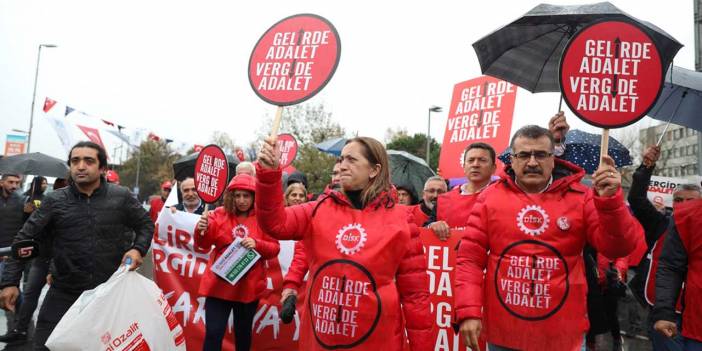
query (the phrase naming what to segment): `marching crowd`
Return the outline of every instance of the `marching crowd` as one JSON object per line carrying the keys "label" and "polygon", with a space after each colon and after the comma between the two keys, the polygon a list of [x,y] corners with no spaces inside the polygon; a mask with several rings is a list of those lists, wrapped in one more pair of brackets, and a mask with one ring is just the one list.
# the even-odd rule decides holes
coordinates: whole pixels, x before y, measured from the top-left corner
{"label": "marching crowd", "polygon": [[[584,169],[560,158],[569,127],[561,112],[549,120],[548,128],[532,125],[519,128],[511,138],[510,162],[498,168],[494,147],[486,143],[471,143],[462,155],[466,182],[451,189],[441,176],[427,178],[422,195],[416,194],[405,184],[391,184],[388,155],[382,143],[370,137],[349,138],[332,170],[332,181],[321,194],[309,194],[303,174],[282,175],[275,140],[265,140],[256,163],[241,163],[226,189],[221,207],[209,208],[199,199],[192,177],[178,183],[183,201],[169,210],[190,212],[202,216],[194,229],[196,247],[211,251],[208,267],[218,259],[237,236],[245,248],[254,249],[265,259],[279,255],[279,240],[296,240],[293,261],[284,280],[282,320],[290,322],[303,289],[299,350],[351,349],[356,350],[433,350],[432,334],[435,324],[430,311],[426,257],[419,237],[422,226],[442,240],[459,235],[455,268],[453,322],[467,345],[476,351],[486,344],[489,350],[594,350],[596,333],[612,332],[615,350],[622,348],[616,312],[617,302],[628,287],[641,302],[650,306],[649,335],[654,350],[702,350],[702,305],[692,302],[702,294],[702,236],[696,235],[702,223],[702,203],[699,185],[686,185],[676,191],[674,209],[656,208],[646,197],[646,190],[661,151],[655,145],[647,148],[627,196],[623,193],[621,175],[610,156],[603,156],[599,168],[591,176],[591,186],[583,185]],[[55,191],[45,196],[46,180],[36,176],[27,194],[17,193],[22,175],[3,174],[0,198],[0,244],[7,247],[14,241],[32,239],[41,243],[41,256],[28,263],[7,257],[0,263],[0,306],[8,311],[9,332],[0,341],[11,342],[24,341],[42,287],[51,284],[39,312],[33,341],[35,350],[47,350],[44,344],[55,326],[81,293],[103,283],[125,261],[134,270],[142,264],[154,233],[154,223],[173,185],[166,181],[147,212],[115,175],[108,173],[105,149],[91,142],[79,142],[68,153],[69,176],[65,184],[54,184]],[[205,351],[221,349],[229,314],[233,312],[236,351],[251,349],[252,324],[260,296],[266,288],[264,260],[260,260],[233,286],[207,269],[198,290],[205,299],[206,336],[202,347]],[[605,328],[592,320],[597,313],[604,314]],[[598,291],[601,304],[597,306],[593,291]],[[631,266],[636,276],[626,277]]]}

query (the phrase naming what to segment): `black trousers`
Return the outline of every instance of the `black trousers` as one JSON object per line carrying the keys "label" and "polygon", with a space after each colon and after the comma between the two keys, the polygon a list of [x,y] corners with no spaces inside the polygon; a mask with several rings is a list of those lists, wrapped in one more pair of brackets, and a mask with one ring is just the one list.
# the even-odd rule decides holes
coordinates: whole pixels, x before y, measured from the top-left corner
{"label": "black trousers", "polygon": [[251,346],[252,336],[252,329],[253,319],[257,309],[258,301],[246,303],[224,300],[212,297],[206,297],[205,310],[206,334],[203,346],[203,351],[220,351],[222,348],[222,344],[226,329],[230,312],[233,311],[234,319],[234,334],[236,351],[249,351]]}
{"label": "black trousers", "polygon": [[67,291],[50,287],[44,299],[37,320],[33,345],[34,351],[50,351],[45,345],[47,340],[60,320],[80,296],[83,291]]}
{"label": "black trousers", "polygon": [[50,261],[43,258],[37,258],[32,261],[27,280],[23,285],[22,298],[22,304],[16,317],[16,322],[15,329],[22,332],[27,332],[35,310],[37,307],[41,292],[46,283],[46,277],[48,273]]}

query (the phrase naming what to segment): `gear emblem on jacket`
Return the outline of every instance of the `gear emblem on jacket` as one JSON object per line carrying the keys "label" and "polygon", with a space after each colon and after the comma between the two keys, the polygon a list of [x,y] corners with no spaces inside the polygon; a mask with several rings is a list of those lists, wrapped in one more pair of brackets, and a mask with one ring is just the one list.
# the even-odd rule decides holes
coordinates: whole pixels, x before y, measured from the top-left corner
{"label": "gear emblem on jacket", "polygon": [[549,217],[544,209],[537,205],[528,205],[519,212],[517,216],[517,225],[521,231],[528,235],[535,236],[543,234],[548,227],[549,221]]}
{"label": "gear emblem on jacket", "polygon": [[249,230],[248,227],[242,224],[239,224],[233,228],[232,231],[232,235],[234,238],[238,237],[242,238],[246,238],[249,234]]}
{"label": "gear emblem on jacket", "polygon": [[352,255],[360,251],[364,246],[367,239],[367,235],[364,228],[358,223],[353,223],[345,226],[340,229],[336,237],[336,248],[342,253],[348,255]]}

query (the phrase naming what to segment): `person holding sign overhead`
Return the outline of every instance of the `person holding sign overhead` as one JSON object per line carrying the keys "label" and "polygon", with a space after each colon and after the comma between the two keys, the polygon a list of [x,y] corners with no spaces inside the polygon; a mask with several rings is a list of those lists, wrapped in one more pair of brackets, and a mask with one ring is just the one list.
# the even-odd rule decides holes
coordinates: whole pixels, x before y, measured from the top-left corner
{"label": "person holding sign overhead", "polygon": [[571,163],[554,158],[554,139],[549,130],[533,125],[520,128],[511,139],[512,163],[502,170],[499,181],[482,192],[474,206],[458,250],[456,265],[456,317],[467,346],[478,350],[478,339],[485,324],[489,350],[556,350],[573,351],[583,349],[588,325],[586,305],[587,286],[581,253],[587,242],[610,259],[626,256],[635,249],[637,236],[642,235],[642,230],[625,205],[621,189],[621,177],[610,156],[604,156],[600,167],[593,176],[593,190],[579,183],[585,172]]}
{"label": "person holding sign overhead", "polygon": [[407,209],[397,205],[397,198],[390,182],[387,152],[379,141],[367,137],[358,137],[348,140],[340,155],[341,189],[322,194],[317,200],[284,208],[281,183],[281,171],[274,139],[268,138],[259,155],[257,170],[257,187],[256,208],[258,221],[262,229],[279,239],[302,240],[310,266],[309,297],[301,319],[300,350],[326,350],[331,349],[370,350],[381,347],[386,351],[402,351],[406,345],[405,330],[412,351],[431,350],[432,319],[429,305],[427,267],[417,227],[410,220]]}
{"label": "person holding sign overhead", "polygon": [[206,297],[205,308],[206,334],[203,346],[203,351],[221,350],[226,327],[230,312],[234,313],[234,328],[236,351],[245,351],[250,349],[253,318],[257,310],[258,300],[266,286],[263,260],[257,261],[234,286],[213,272],[212,266],[227,250],[231,243],[237,238],[241,238],[241,246],[259,253],[264,260],[276,257],[280,250],[280,245],[258,227],[254,210],[255,178],[247,174],[241,174],[234,177],[228,185],[224,194],[224,205],[202,216],[196,227],[195,245],[204,249],[214,246],[207,268],[199,288],[199,294]]}

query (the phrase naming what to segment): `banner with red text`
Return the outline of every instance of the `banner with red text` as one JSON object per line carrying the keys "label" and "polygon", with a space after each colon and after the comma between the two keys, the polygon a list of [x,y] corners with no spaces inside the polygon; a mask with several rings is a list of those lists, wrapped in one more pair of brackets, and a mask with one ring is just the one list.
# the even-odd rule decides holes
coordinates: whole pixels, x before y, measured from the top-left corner
{"label": "banner with red text", "polygon": [[[201,351],[205,333],[205,298],[197,293],[201,277],[207,268],[210,253],[194,248],[193,231],[200,216],[180,211],[173,214],[168,208],[164,208],[157,221],[153,243],[154,279],[163,292],[185,332],[187,351]],[[292,259],[294,241],[281,241],[281,252],[278,259],[266,260],[267,288],[259,302],[258,310],[254,318],[252,350],[259,351],[282,351],[297,350],[300,321],[299,317],[302,304],[298,304],[298,313],[292,323],[286,325],[279,319],[280,303],[280,296],[282,289],[283,277],[289,266]],[[233,351],[233,320],[230,314],[223,350]]]}
{"label": "banner with red text", "polygon": [[[451,234],[448,240],[442,242],[429,228],[420,228],[420,238],[424,247],[428,265],[427,273],[429,277],[429,290],[432,314],[437,327],[433,336],[434,346],[430,351],[463,351],[470,350],[463,342],[460,334],[454,332],[451,324],[452,320],[454,300],[454,279],[456,256],[456,248],[461,238],[461,230],[451,230]],[[484,342],[481,338],[481,349],[486,350]]]}
{"label": "banner with red text", "polygon": [[509,144],[517,87],[511,83],[489,76],[483,76],[456,84],[454,88],[439,161],[440,174],[445,178],[451,178],[464,177],[463,166],[463,153],[468,145],[475,142],[484,142],[489,144],[497,151],[504,150]]}

